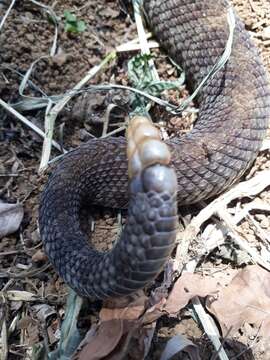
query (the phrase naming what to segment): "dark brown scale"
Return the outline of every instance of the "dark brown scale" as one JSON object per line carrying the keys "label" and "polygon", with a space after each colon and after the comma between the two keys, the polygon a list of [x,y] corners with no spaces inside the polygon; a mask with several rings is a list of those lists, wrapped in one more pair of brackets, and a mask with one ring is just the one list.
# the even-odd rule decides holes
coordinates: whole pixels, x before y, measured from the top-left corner
{"label": "dark brown scale", "polygon": [[[102,298],[127,294],[143,286],[155,277],[162,267],[173,246],[177,222],[175,198],[173,192],[173,185],[168,181],[164,186],[164,191],[161,195],[157,189],[144,189],[151,178],[151,171],[170,171],[163,167],[146,169],[149,178],[145,180],[143,174],[131,182],[131,196],[128,221],[121,238],[111,252],[102,254],[90,248],[85,235],[80,229],[79,212],[82,202],[86,200],[92,203],[117,208],[127,207],[129,201],[126,150],[126,141],[120,137],[88,142],[66,156],[50,179],[42,195],[40,210],[40,229],[46,252],[59,273],[69,285],[82,295]],[[232,53],[225,67],[216,74],[203,88],[197,100],[199,108],[199,115],[195,126],[191,132],[185,136],[171,139],[167,142],[172,153],[172,165],[177,175],[178,190],[177,197],[179,205],[191,203],[219,194],[236,181],[250,165],[257,155],[268,126],[270,111],[270,96],[267,77],[258,53],[242,23],[236,15],[236,25]],[[227,14],[228,2],[224,0],[145,0],[144,5],[151,27],[160,43],[171,57],[184,68],[190,85],[193,90],[206,75],[221,55],[225,47],[228,36]],[[153,180],[151,186],[156,187]]]}

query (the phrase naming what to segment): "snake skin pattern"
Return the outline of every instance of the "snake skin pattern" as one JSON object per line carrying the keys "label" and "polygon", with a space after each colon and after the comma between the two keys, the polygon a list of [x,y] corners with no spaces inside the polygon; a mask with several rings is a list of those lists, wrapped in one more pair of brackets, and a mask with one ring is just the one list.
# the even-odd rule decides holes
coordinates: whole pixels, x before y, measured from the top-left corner
{"label": "snake skin pattern", "polygon": [[[177,224],[176,196],[174,192],[174,173],[169,167],[156,165],[146,169],[139,177],[131,180],[129,193],[127,172],[126,143],[125,138],[110,138],[90,141],[66,155],[50,178],[41,199],[39,225],[46,252],[60,275],[78,293],[84,296],[102,298],[124,295],[142,287],[156,276],[161,269],[172,248]],[[236,25],[231,56],[226,65],[203,87],[197,100],[199,115],[193,130],[185,136],[167,141],[172,154],[172,164],[177,176],[177,200],[179,205],[193,203],[217,195],[237,180],[255,159],[266,131],[270,112],[270,99],[267,76],[258,53],[242,23],[236,15]],[[209,71],[224,51],[229,31],[227,19],[228,2],[224,0],[144,0],[144,6],[151,28],[164,49],[185,71],[191,89],[195,88]],[[79,220],[79,210],[84,201],[110,207],[123,208],[129,206],[128,222],[119,241],[111,252],[99,253],[88,245],[86,235],[82,233]],[[164,180],[164,185],[157,185],[155,180],[160,171]]]}

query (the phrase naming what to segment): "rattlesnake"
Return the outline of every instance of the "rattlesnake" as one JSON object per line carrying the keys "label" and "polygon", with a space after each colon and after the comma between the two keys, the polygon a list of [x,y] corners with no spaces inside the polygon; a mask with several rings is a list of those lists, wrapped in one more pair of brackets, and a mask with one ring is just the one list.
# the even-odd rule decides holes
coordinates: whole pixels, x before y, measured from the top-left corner
{"label": "rattlesnake", "polygon": [[[270,97],[267,76],[258,53],[240,19],[236,16],[236,24],[231,55],[225,66],[204,85],[197,99],[199,114],[196,124],[190,133],[180,138],[174,137],[166,142],[171,154],[171,168],[166,165],[150,165],[131,178],[128,192],[128,170],[125,138],[117,137],[92,140],[66,155],[50,178],[41,197],[39,225],[46,253],[58,272],[71,287],[82,296],[102,298],[126,295],[143,286],[157,275],[173,247],[177,222],[176,185],[178,205],[189,204],[217,195],[235,182],[255,159],[266,131],[270,112]],[[225,0],[144,0],[144,7],[152,30],[163,48],[185,70],[190,88],[195,88],[209,72],[224,50],[228,36],[227,10],[229,3]],[[80,230],[79,211],[84,200],[109,207],[120,208],[129,206],[128,222],[118,242],[110,252],[100,253],[90,247],[87,242],[87,236]]]}

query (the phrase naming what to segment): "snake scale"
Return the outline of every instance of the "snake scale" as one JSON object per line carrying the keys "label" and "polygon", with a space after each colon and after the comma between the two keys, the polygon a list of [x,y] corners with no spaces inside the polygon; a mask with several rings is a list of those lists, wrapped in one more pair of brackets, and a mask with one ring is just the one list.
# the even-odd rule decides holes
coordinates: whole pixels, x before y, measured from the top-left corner
{"label": "snake scale", "polygon": [[[190,204],[219,194],[237,180],[255,159],[267,130],[270,111],[270,96],[267,76],[257,50],[237,15],[231,56],[225,66],[205,84],[197,99],[199,114],[194,128],[186,136],[170,138],[166,143],[171,153],[171,168],[158,164],[147,167],[128,181],[128,168],[126,151],[127,143],[124,137],[91,140],[66,155],[51,176],[42,194],[39,219],[40,231],[46,253],[61,277],[80,295],[101,299],[126,295],[142,287],[159,273],[174,245],[177,223],[177,205]],[[229,30],[227,19],[228,2],[224,0],[144,0],[144,7],[151,28],[163,48],[185,70],[190,88],[194,89],[208,73],[223,52],[228,38]],[[89,246],[87,236],[81,230],[79,218],[80,207],[84,201],[113,208],[128,208],[128,220],[119,240],[110,252],[100,253]]]}

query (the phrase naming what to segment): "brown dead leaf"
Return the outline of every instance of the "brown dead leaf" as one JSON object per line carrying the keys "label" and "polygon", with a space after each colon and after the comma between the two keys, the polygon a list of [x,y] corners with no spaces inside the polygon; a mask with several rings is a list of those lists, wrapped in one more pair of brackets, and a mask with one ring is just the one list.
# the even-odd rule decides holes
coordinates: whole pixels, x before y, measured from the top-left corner
{"label": "brown dead leaf", "polygon": [[185,273],[175,284],[173,289],[167,301],[162,295],[157,303],[148,308],[149,304],[149,299],[141,293],[134,298],[124,298],[105,302],[100,314],[100,323],[96,328],[91,330],[78,351],[74,359],[79,360],[97,360],[106,357],[107,360],[115,360],[128,354],[130,359],[143,359],[149,350],[157,319],[164,314],[164,311],[170,315],[178,313],[189,301],[193,296],[206,296],[218,290],[218,281],[212,278],[189,273]]}
{"label": "brown dead leaf", "polygon": [[41,262],[46,262],[48,259],[47,255],[45,254],[43,250],[40,249],[36,251],[32,256],[32,261],[36,263]]}
{"label": "brown dead leaf", "polygon": [[168,297],[168,290],[172,285],[175,279],[175,275],[177,268],[175,268],[175,265],[173,260],[169,260],[166,264],[164,269],[164,273],[163,280],[160,286],[156,287],[155,289],[151,291],[151,295],[149,298],[149,302],[151,306],[157,304],[161,302]]}
{"label": "brown dead leaf", "polygon": [[127,326],[128,323],[123,320],[115,320],[111,320],[103,322],[95,329],[91,329],[88,334],[84,340],[84,344],[81,350],[76,353],[74,360],[97,360],[102,359],[112,353],[119,343],[124,333],[128,331]]}
{"label": "brown dead leaf", "polygon": [[186,272],[177,280],[168,298],[167,302],[164,307],[164,311],[170,315],[176,315],[180,310],[184,308],[193,297],[197,296],[201,297],[205,297],[210,294],[218,291],[219,287],[218,285],[219,283],[216,279],[209,277],[204,277],[200,275]]}
{"label": "brown dead leaf", "polygon": [[103,307],[100,312],[100,324],[92,327],[81,344],[73,360],[96,360],[105,358],[108,360],[117,360],[128,355],[128,359],[140,360],[144,358],[149,351],[156,324],[154,322],[145,324],[143,315],[146,310],[148,299],[144,294],[142,290],[130,296],[103,302]]}
{"label": "brown dead leaf", "polygon": [[142,327],[138,322],[120,319],[118,320],[114,319],[114,320],[105,321],[90,330],[80,346],[72,360],[101,360],[99,359],[114,360],[122,359],[139,360],[144,359],[150,348],[151,343],[155,328],[155,324]]}
{"label": "brown dead leaf", "polygon": [[270,272],[256,265],[248,266],[238,272],[229,285],[220,291],[217,299],[209,296],[207,300],[207,307],[210,312],[215,315],[221,327],[224,335],[230,328],[232,332],[237,330],[245,323],[253,324],[260,328],[261,325],[260,334],[265,337],[270,337]]}
{"label": "brown dead leaf", "polygon": [[107,321],[115,319],[136,320],[141,316],[145,309],[148,298],[141,292],[137,294],[135,299],[129,298],[121,298],[109,301],[104,302],[103,307],[100,312],[100,321]]}
{"label": "brown dead leaf", "polygon": [[0,201],[0,238],[1,238],[14,232],[17,231],[20,225],[24,215],[23,206],[20,204],[15,204],[1,203]]}
{"label": "brown dead leaf", "polygon": [[145,324],[149,324],[154,322],[160,318],[164,313],[163,308],[164,310],[164,305],[166,304],[166,300],[165,298],[161,298],[160,301],[149,308],[148,308],[143,317],[143,323]]}

